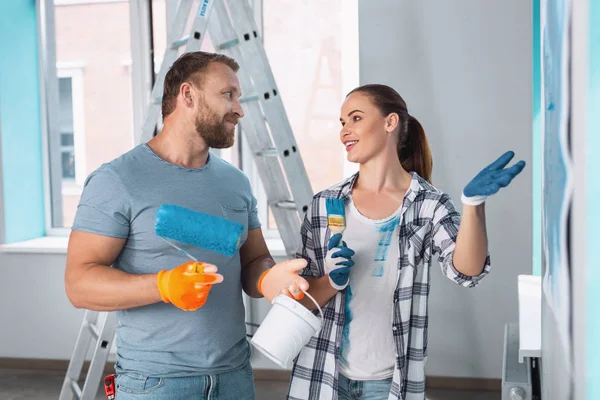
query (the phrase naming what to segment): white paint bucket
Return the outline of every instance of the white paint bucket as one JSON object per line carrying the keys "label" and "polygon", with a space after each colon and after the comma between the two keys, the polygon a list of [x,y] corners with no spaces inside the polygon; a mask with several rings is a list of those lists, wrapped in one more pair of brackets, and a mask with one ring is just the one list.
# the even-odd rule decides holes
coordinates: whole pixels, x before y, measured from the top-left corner
{"label": "white paint bucket", "polygon": [[314,302],[321,316],[321,320],[301,304],[288,296],[278,295],[272,301],[273,306],[252,338],[251,343],[262,353],[281,367],[290,368],[295,358],[314,335],[320,330],[323,318],[323,311],[312,296],[305,292],[303,293]]}

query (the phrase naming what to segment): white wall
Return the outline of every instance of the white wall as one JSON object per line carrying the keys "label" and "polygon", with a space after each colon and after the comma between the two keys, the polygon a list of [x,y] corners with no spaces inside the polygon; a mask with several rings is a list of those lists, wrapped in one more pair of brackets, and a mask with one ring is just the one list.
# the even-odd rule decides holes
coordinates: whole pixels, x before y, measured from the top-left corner
{"label": "white wall", "polygon": [[[428,134],[434,157],[433,183],[451,195],[460,208],[460,191],[476,173],[506,150],[514,150],[518,157],[530,162],[532,121],[531,40],[532,25],[531,1],[515,0],[497,1],[457,0],[447,1],[359,0],[360,70],[360,83],[382,83],[392,85],[407,101],[409,112],[422,122]],[[507,188],[488,201],[486,208],[493,271],[478,288],[469,290],[458,287],[442,276],[437,267],[432,273],[432,285],[430,306],[428,375],[497,378],[501,377],[503,334],[504,323],[518,320],[517,305],[517,274],[531,274],[531,171],[530,166]]]}
{"label": "white wall", "polygon": [[0,319],[0,358],[25,358],[69,359],[74,345],[84,311],[74,309],[67,299],[64,288],[64,276],[65,256],[57,254],[8,254],[0,253],[0,297],[3,303]]}

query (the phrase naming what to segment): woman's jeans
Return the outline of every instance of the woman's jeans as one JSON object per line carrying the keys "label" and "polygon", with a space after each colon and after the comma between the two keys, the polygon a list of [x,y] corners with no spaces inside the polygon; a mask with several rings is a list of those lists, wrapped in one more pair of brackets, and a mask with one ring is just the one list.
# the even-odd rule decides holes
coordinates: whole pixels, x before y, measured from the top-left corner
{"label": "woman's jeans", "polygon": [[391,389],[392,379],[365,381],[358,381],[352,380],[340,374],[338,382],[338,400],[387,400]]}

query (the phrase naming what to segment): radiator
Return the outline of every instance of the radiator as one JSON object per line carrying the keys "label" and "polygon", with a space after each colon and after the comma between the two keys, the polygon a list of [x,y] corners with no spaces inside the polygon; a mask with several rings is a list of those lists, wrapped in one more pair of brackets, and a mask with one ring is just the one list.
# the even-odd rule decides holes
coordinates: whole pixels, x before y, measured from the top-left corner
{"label": "radiator", "polygon": [[531,365],[531,360],[527,358],[523,363],[519,363],[519,325],[515,322],[511,322],[506,324],[505,328],[502,379],[502,400],[533,400],[532,370]]}

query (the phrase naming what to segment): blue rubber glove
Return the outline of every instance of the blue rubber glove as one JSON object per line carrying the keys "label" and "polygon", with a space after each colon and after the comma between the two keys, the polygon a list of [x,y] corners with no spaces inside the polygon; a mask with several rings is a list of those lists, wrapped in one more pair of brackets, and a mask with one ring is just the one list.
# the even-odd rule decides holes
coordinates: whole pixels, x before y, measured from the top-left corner
{"label": "blue rubber glove", "polygon": [[501,187],[505,187],[509,185],[513,178],[517,176],[525,167],[525,161],[520,161],[508,168],[504,168],[511,161],[514,156],[514,151],[508,151],[491,164],[478,173],[476,177],[467,184],[463,191],[462,198],[463,204],[467,205],[476,206],[481,204],[486,201],[487,197],[497,193]]}
{"label": "blue rubber glove", "polygon": [[348,285],[350,277],[350,269],[354,264],[352,258],[356,252],[347,247],[345,242],[341,241],[342,235],[340,234],[336,234],[331,237],[328,243],[328,252],[325,259],[325,266],[326,272],[329,276],[330,282],[333,288],[337,290],[343,290]]}

